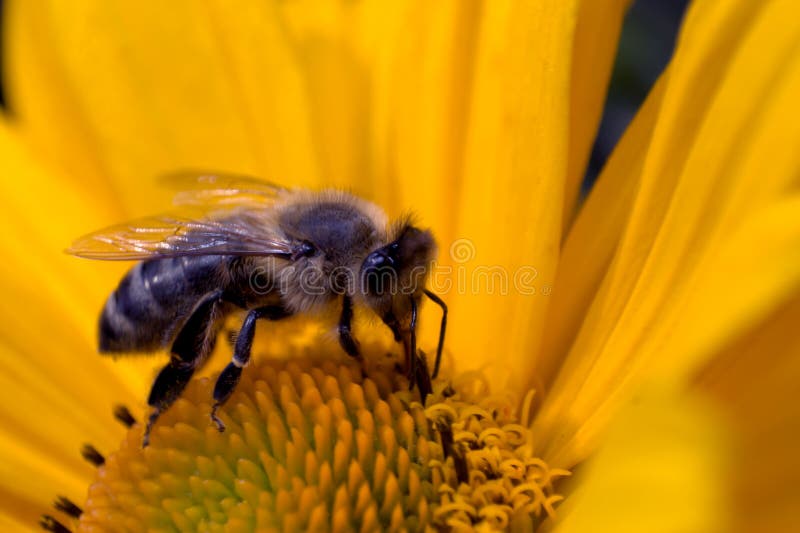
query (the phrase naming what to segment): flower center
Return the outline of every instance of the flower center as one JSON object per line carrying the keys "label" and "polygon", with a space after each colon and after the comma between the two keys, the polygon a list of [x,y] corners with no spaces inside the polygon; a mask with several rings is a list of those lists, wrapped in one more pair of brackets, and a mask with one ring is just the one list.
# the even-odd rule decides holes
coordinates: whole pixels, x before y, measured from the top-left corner
{"label": "flower center", "polygon": [[427,526],[456,530],[484,525],[496,530],[528,525],[527,531],[553,512],[553,505],[561,498],[554,492],[552,480],[569,472],[550,468],[533,455],[528,429],[519,424],[511,401],[489,395],[488,385],[478,374],[463,375],[448,382],[439,379],[424,408],[393,368],[369,370],[365,376],[356,362],[302,359],[285,362],[264,361],[247,369],[236,392],[220,413],[228,428],[221,434],[209,421],[213,382],[206,378],[193,381],[179,400],[156,423],[149,448],[141,449],[142,426],[137,424],[128,433],[119,450],[108,456],[99,468],[78,523],[78,530],[148,529],[215,530],[224,525],[226,531],[279,530],[285,531],[420,530]]}

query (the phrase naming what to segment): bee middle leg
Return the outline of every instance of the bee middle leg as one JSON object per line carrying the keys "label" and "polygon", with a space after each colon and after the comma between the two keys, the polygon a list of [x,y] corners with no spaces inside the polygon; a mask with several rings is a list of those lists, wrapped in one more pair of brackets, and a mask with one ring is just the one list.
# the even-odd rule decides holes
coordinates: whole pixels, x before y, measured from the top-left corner
{"label": "bee middle leg", "polygon": [[143,438],[142,447],[148,446],[151,429],[161,414],[165,411],[178,399],[191,378],[195,370],[206,359],[213,349],[216,337],[215,325],[222,297],[221,291],[215,291],[204,296],[196,305],[192,313],[179,332],[172,344],[170,362],[160,371],[153,384],[147,402],[153,409],[148,419]]}
{"label": "bee middle leg", "polygon": [[212,421],[220,432],[224,431],[225,425],[217,415],[217,411],[231,396],[239,382],[243,368],[249,363],[255,331],[256,320],[263,318],[273,321],[290,316],[290,312],[280,305],[270,305],[249,311],[236,338],[232,360],[221,373],[216,382],[213,393],[214,404],[210,416]]}

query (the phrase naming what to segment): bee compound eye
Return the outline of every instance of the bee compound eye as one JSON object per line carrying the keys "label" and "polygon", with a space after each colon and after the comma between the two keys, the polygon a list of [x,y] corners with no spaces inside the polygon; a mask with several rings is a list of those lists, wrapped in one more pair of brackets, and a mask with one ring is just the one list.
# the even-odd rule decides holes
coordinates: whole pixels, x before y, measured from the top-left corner
{"label": "bee compound eye", "polygon": [[385,267],[389,265],[389,259],[386,255],[381,252],[373,252],[367,256],[364,262],[364,267],[365,271],[373,269],[379,269]]}
{"label": "bee compound eye", "polygon": [[366,258],[362,267],[362,273],[365,289],[371,294],[381,295],[396,285],[397,272],[394,267],[394,260],[380,250],[372,253]]}
{"label": "bee compound eye", "polygon": [[295,253],[295,257],[310,257],[316,254],[317,250],[313,244],[308,241],[304,240],[299,244]]}

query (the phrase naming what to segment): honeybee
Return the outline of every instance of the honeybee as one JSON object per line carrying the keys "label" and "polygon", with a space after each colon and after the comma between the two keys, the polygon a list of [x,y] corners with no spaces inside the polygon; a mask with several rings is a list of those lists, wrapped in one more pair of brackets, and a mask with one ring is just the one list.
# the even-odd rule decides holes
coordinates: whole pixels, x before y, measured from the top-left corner
{"label": "honeybee", "polygon": [[[212,351],[225,317],[239,308],[248,311],[234,342],[232,359],[216,380],[210,418],[220,432],[226,428],[216,413],[235,390],[244,367],[248,365],[257,320],[277,320],[300,313],[324,315],[333,309],[338,313],[338,339],[343,350],[352,357],[362,358],[351,324],[354,306],[363,306],[376,314],[404,347],[404,367],[412,389],[416,380],[423,402],[439,369],[447,318],[447,307],[439,297],[424,287],[438,248],[431,231],[414,226],[408,217],[390,224],[381,208],[356,196],[337,190],[309,191],[286,188],[245,176],[183,174],[170,177],[168,183],[179,190],[174,202],[183,206],[183,214],[150,217],[104,229],[76,240],[67,252],[83,258],[107,260],[138,260],[107,300],[99,318],[99,349],[100,353],[151,352],[170,347],[170,361],[158,374],[149,393],[148,404],[152,409],[145,428],[142,446],[147,446],[152,426],[181,394],[196,369],[202,365]],[[418,354],[416,344],[417,316],[422,295],[439,305],[442,315],[433,373],[429,375],[424,357]]]}

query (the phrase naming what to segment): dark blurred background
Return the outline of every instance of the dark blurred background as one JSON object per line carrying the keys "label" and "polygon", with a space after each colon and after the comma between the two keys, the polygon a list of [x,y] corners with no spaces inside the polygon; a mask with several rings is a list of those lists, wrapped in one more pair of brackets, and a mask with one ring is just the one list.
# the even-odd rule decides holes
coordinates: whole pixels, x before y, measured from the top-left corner
{"label": "dark blurred background", "polygon": [[[628,13],[624,25],[603,117],[592,153],[583,186],[583,193],[587,192],[595,180],[609,154],[647,94],[649,89],[668,62],[688,0],[635,0]],[[5,106],[2,81],[0,77],[0,106]],[[0,0],[0,29],[3,22],[3,0]],[[0,72],[4,71],[0,62]]]}

